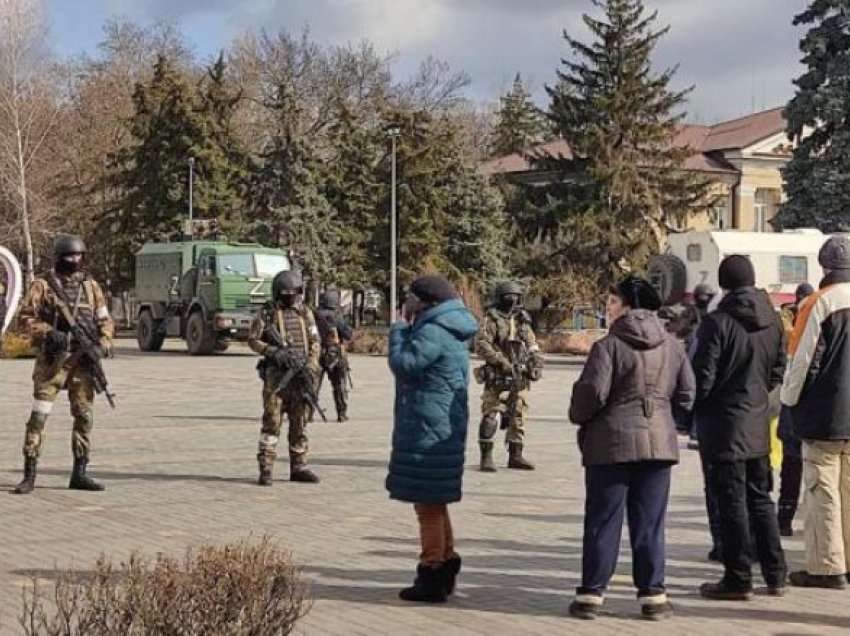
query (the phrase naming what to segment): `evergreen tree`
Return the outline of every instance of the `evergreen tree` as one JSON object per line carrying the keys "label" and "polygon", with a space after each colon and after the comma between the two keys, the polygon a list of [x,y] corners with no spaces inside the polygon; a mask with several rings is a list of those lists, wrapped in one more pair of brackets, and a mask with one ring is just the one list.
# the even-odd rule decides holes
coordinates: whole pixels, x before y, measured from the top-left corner
{"label": "evergreen tree", "polygon": [[129,125],[134,144],[117,160],[123,169],[117,178],[117,185],[126,193],[120,208],[112,212],[110,221],[113,232],[118,234],[115,250],[120,262],[120,275],[126,283],[132,280],[132,255],[144,241],[165,239],[179,232],[181,220],[188,214],[188,160],[194,157],[193,206],[195,218],[219,217],[228,222],[242,207],[239,191],[242,168],[234,159],[235,143],[230,135],[229,120],[238,99],[229,94],[224,84],[224,68],[221,60],[211,68],[199,94],[166,56],[159,56],[150,82],[137,84],[133,97],[135,113]]}
{"label": "evergreen tree", "polygon": [[500,106],[497,116],[497,121],[493,132],[492,151],[493,156],[502,156],[530,150],[534,145],[541,143],[546,138],[548,131],[547,121],[539,109],[535,106],[522,80],[521,75],[517,73],[511,90],[500,99]]}
{"label": "evergreen tree", "polygon": [[682,110],[689,90],[674,92],[669,87],[675,68],[654,74],[651,64],[652,50],[669,28],[654,29],[657,13],[646,14],[642,0],[591,0],[605,14],[600,20],[585,14],[584,21],[594,38],[589,45],[563,34],[574,55],[564,60],[555,85],[546,89],[551,98],[549,117],[556,131],[570,146],[571,156],[539,157],[537,164],[562,176],[530,212],[538,219],[537,228],[544,228],[548,247],[540,265],[554,273],[581,266],[594,272],[600,286],[606,286],[627,271],[641,268],[650,254],[659,249],[659,243],[673,219],[683,219],[697,206],[706,204],[709,184],[703,179],[681,170],[692,149],[673,146],[672,142],[684,116]]}
{"label": "evergreen tree", "polygon": [[797,143],[792,158],[783,171],[787,201],[781,208],[776,221],[782,227],[816,227],[826,232],[850,230],[850,108],[850,22],[848,18],[850,3],[846,0],[814,0],[807,10],[795,17],[793,25],[813,25],[799,44],[804,55],[803,62],[808,68],[795,82],[797,90],[786,109],[788,137]]}
{"label": "evergreen tree", "polygon": [[329,278],[334,269],[334,261],[338,248],[334,212],[320,189],[321,165],[308,142],[297,134],[298,108],[289,88],[285,85],[278,88],[275,103],[271,105],[278,118],[278,129],[269,141],[254,167],[251,183],[251,212],[243,230],[246,236],[261,243],[291,249],[297,262],[314,286]]}
{"label": "evergreen tree", "polygon": [[328,141],[333,153],[332,159],[325,164],[323,193],[334,211],[339,243],[335,265],[338,285],[359,288],[373,283],[375,264],[372,260],[369,247],[369,238],[374,235],[378,222],[379,206],[388,184],[378,180],[377,168],[383,152],[382,133],[371,128],[341,100],[336,106],[334,120],[328,131]]}

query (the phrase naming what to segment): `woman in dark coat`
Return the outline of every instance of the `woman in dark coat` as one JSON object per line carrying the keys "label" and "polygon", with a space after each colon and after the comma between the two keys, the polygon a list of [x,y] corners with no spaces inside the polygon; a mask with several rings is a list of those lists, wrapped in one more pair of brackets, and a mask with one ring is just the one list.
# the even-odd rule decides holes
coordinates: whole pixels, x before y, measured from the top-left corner
{"label": "woman in dark coat", "polygon": [[695,390],[694,376],[682,345],[669,335],[655,312],[662,306],[659,296],[646,280],[630,277],[610,290],[607,306],[610,328],[608,336],[595,344],[573,391],[569,416],[579,427],[578,438],[585,468],[586,497],[581,585],[569,610],[574,617],[594,619],[604,601],[604,593],[617,565],[624,513],[627,517],[632,550],[634,581],[645,619],[661,619],[673,613],[665,591],[665,520],[672,465],[678,462],[678,442],[672,407],[688,411],[692,408]]}
{"label": "woman in dark coat", "polygon": [[414,585],[401,591],[400,598],[410,601],[443,602],[453,591],[462,560],[454,550],[453,535],[447,505],[461,499],[468,417],[469,342],[477,331],[477,323],[448,281],[438,276],[424,276],[413,282],[404,310],[405,320],[391,325],[389,363],[396,378],[396,389],[392,451],[386,485],[391,498],[414,504],[420,528],[421,554]]}

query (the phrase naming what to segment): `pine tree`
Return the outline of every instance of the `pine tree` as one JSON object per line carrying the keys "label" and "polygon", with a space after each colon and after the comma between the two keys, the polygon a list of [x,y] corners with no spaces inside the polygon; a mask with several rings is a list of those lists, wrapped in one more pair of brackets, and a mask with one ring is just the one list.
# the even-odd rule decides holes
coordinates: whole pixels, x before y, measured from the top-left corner
{"label": "pine tree", "polygon": [[850,104],[850,3],[846,0],[813,0],[808,9],[795,17],[794,25],[813,25],[799,44],[804,55],[803,63],[809,68],[794,82],[798,90],[786,108],[788,136],[797,143],[792,158],[783,171],[787,201],[781,208],[776,220],[780,227],[816,227],[826,232],[850,230]]}
{"label": "pine tree", "polygon": [[533,214],[538,217],[540,227],[546,228],[548,247],[543,263],[554,273],[577,265],[594,271],[601,286],[606,286],[627,271],[641,268],[650,254],[656,251],[671,219],[683,219],[697,206],[706,204],[709,183],[681,169],[693,149],[673,146],[673,139],[685,115],[682,110],[689,90],[674,92],[669,87],[675,68],[655,74],[650,63],[653,49],[669,28],[654,29],[658,13],[646,14],[642,0],[591,0],[605,14],[600,20],[585,14],[584,21],[595,39],[587,45],[563,33],[574,55],[564,60],[555,85],[546,88],[551,98],[549,117],[557,133],[571,146],[571,156],[539,157],[538,166],[562,174],[562,180],[550,187]]}
{"label": "pine tree", "polygon": [[117,235],[115,249],[119,262],[119,277],[128,283],[132,278],[132,255],[144,241],[163,240],[177,233],[188,211],[188,160],[194,158],[193,207],[195,218],[221,217],[225,222],[242,208],[240,189],[243,168],[234,151],[236,147],[228,123],[239,97],[231,95],[225,85],[222,59],[209,70],[206,80],[197,91],[167,57],[159,56],[153,74],[147,83],[137,85],[133,95],[135,114],[129,125],[134,144],[117,161],[123,168],[115,184],[126,192],[120,208],[110,214],[109,224]]}
{"label": "pine tree", "polygon": [[334,211],[339,245],[335,263],[337,284],[354,288],[358,288],[374,283],[375,264],[370,255],[369,240],[378,224],[379,205],[389,184],[378,181],[377,167],[383,152],[381,133],[371,128],[341,100],[335,107],[334,121],[328,131],[328,141],[333,153],[332,159],[325,163],[323,194]]}
{"label": "pine tree", "polygon": [[492,151],[493,156],[502,156],[529,150],[535,145],[541,143],[546,138],[548,131],[547,121],[539,109],[535,106],[522,80],[521,75],[517,73],[511,90],[500,99],[500,106],[497,116],[497,121],[493,132]]}
{"label": "pine tree", "polygon": [[320,189],[321,165],[310,144],[297,133],[298,108],[288,86],[278,86],[275,102],[271,106],[278,118],[278,129],[269,141],[253,168],[250,189],[251,197],[250,214],[243,231],[245,236],[262,243],[290,249],[294,254],[296,262],[315,286],[328,279],[333,271],[338,247],[334,211]]}

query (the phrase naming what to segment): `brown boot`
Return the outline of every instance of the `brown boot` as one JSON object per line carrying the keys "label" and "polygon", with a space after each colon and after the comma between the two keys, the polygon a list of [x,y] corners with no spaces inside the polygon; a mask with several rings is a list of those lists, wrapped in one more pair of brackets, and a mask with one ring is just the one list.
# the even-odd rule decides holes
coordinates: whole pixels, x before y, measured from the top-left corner
{"label": "brown boot", "polygon": [[497,469],[494,463],[493,456],[494,442],[479,442],[480,450],[481,454],[480,469],[483,472],[496,472]]}
{"label": "brown boot", "polygon": [[274,457],[261,453],[257,455],[259,470],[258,486],[271,486],[273,481],[273,469]]}
{"label": "brown boot", "polygon": [[306,457],[303,455],[290,455],[290,481],[304,483],[319,483],[319,477],[308,468],[306,462]]}
{"label": "brown boot", "polygon": [[523,443],[511,442],[509,445],[509,455],[508,468],[523,470],[534,470],[535,466],[523,458]]}

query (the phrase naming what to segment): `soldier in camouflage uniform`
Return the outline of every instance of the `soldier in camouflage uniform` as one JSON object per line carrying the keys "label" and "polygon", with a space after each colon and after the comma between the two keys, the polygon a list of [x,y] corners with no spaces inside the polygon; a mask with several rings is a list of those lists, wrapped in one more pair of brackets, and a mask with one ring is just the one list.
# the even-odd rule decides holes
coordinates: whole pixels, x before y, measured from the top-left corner
{"label": "soldier in camouflage uniform", "polygon": [[111,350],[114,327],[101,288],[83,269],[86,247],[80,238],[73,236],[59,236],[54,247],[54,271],[34,280],[20,310],[20,324],[39,351],[34,370],[34,404],[27,424],[23,450],[24,460],[24,477],[14,491],[18,494],[28,494],[34,490],[38,460],[43,443],[46,422],[60,391],[67,389],[73,418],[72,447],[74,462],[69,488],[98,492],[105,487],[87,476],[86,471],[91,449],[91,432],[93,425],[93,403],[95,388],[90,363],[81,361],[77,353],[79,344],[70,337],[70,328],[59,309],[62,302],[50,286],[51,282],[64,291],[64,296],[74,304],[70,309],[74,318],[85,317],[98,327],[104,356]]}
{"label": "soldier in camouflage uniform", "polygon": [[[496,304],[486,312],[476,339],[476,351],[485,360],[485,365],[476,371],[476,378],[485,385],[482,395],[482,419],[479,429],[479,442],[481,454],[481,471],[496,472],[493,459],[494,439],[500,424],[507,427],[506,440],[509,451],[508,468],[533,470],[534,466],[523,457],[524,436],[528,412],[528,395],[531,382],[540,379],[543,363],[532,327],[530,316],[522,307],[523,290],[518,283],[509,282],[498,285],[495,292]],[[515,364],[522,375],[517,405],[517,415],[506,422],[501,421],[508,417],[507,406]],[[526,360],[516,360],[516,351],[524,351]]]}
{"label": "soldier in camouflage uniform", "polygon": [[680,316],[668,323],[668,331],[674,334],[685,342],[686,351],[689,350],[701,322],[708,315],[711,302],[716,294],[715,290],[708,284],[698,284],[693,291],[693,303],[687,305]]}
{"label": "soldier in camouflage uniform", "polygon": [[316,314],[316,321],[320,335],[322,352],[320,359],[322,373],[326,374],[332,386],[335,405],[339,422],[348,421],[347,410],[348,384],[350,370],[345,345],[352,340],[353,333],[347,322],[338,314],[339,304],[339,292],[335,290],[329,290],[320,297],[319,308]]}
{"label": "soldier in camouflage uniform", "polygon": [[[259,466],[259,485],[271,486],[277,446],[281,430],[283,413],[287,415],[289,422],[288,440],[290,463],[290,481],[316,484],[320,480],[307,466],[308,439],[306,432],[309,407],[304,395],[302,380],[294,378],[281,393],[275,392],[285,372],[281,370],[284,353],[290,354],[301,362],[307,361],[314,376],[318,379],[320,345],[318,332],[313,314],[301,301],[303,282],[298,272],[284,271],[277,274],[272,283],[273,302],[258,313],[250,329],[248,344],[253,351],[264,357],[258,368],[264,383],[262,397],[264,410],[257,458]],[[265,327],[270,321],[288,345],[286,352],[266,341]]]}

